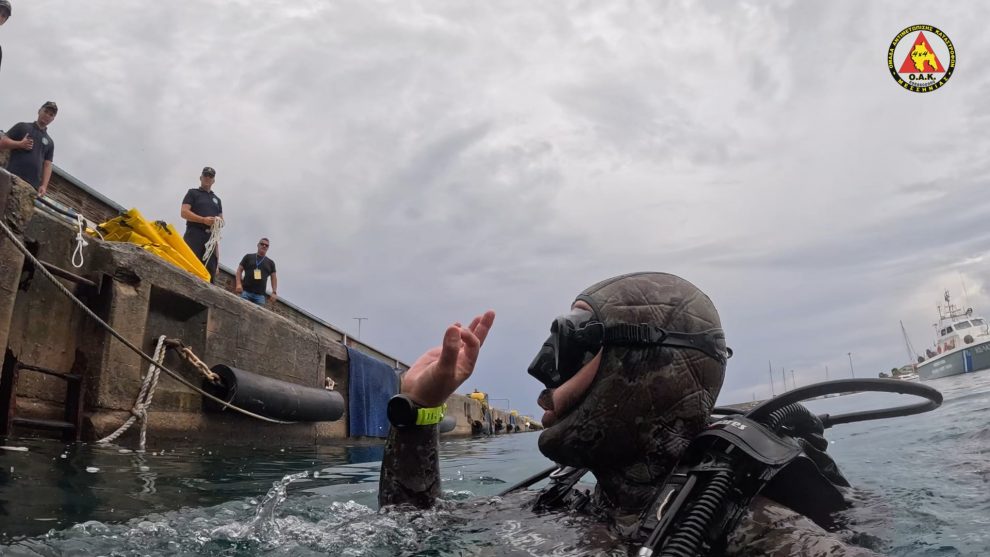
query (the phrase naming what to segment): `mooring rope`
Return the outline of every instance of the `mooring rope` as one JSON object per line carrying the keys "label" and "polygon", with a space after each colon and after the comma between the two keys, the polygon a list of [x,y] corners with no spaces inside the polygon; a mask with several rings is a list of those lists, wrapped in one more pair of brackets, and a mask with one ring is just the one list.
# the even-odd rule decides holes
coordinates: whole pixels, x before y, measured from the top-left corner
{"label": "mooring rope", "polygon": [[138,451],[145,451],[148,416],[147,411],[151,404],[160,374],[160,368],[166,353],[165,342],[167,338],[163,335],[159,337],[154,356],[155,363],[151,364],[145,376],[131,412],[131,416],[115,431],[109,435],[97,441],[99,445],[113,442],[129,429],[135,421],[140,420],[141,424],[139,447]]}
{"label": "mooring rope", "polygon": [[176,372],[163,365],[159,365],[153,358],[129,341],[96,314],[74,295],[49,271],[43,266],[41,261],[33,255],[7,225],[2,215],[0,215],[0,228],[7,235],[22,254],[35,265],[35,271],[40,271],[59,291],[71,300],[90,317],[105,329],[115,338],[147,362],[153,364],[177,381],[192,390],[224,407],[263,421],[280,424],[290,424],[294,422],[279,420],[259,415],[216,397],[193,384]]}

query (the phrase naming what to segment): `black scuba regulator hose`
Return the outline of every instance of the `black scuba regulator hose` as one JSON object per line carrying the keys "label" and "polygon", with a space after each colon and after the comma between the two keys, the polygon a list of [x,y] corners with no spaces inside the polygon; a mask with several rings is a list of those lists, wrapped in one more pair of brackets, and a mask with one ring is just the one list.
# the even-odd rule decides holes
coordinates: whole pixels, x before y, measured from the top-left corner
{"label": "black scuba regulator hose", "polygon": [[[930,386],[891,379],[842,379],[808,385],[777,396],[758,405],[744,415],[748,418],[762,424],[775,432],[791,418],[799,414],[814,415],[798,402],[831,394],[866,392],[885,392],[914,395],[927,399],[923,402],[885,409],[856,412],[832,416],[825,414],[817,416],[825,429],[837,424],[910,415],[926,412],[937,408],[944,401],[941,393]],[[700,554],[701,548],[714,523],[718,510],[722,509],[732,486],[732,472],[718,470],[700,489],[699,495],[667,543],[662,545],[661,557],[695,557]],[[742,414],[739,410],[723,407],[714,409],[715,414]],[[638,555],[652,555],[652,548],[643,547]]]}
{"label": "black scuba regulator hose", "polygon": [[[913,395],[926,399],[922,402],[885,409],[847,413],[834,416],[827,414],[817,415],[826,429],[839,424],[919,414],[938,408],[944,400],[942,394],[934,388],[922,384],[894,379],[845,379],[822,382],[797,388],[765,401],[744,414],[747,418],[765,424],[772,414],[791,404],[832,394],[849,394],[861,392],[884,392]],[[719,407],[713,412],[723,414],[739,414],[744,412],[731,408]]]}

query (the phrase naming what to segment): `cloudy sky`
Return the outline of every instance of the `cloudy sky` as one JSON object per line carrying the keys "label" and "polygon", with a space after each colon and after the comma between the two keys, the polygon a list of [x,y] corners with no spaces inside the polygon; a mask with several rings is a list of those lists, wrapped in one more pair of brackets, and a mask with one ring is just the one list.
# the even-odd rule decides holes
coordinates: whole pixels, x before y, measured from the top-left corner
{"label": "cloudy sky", "polygon": [[[616,274],[642,270],[672,271],[694,282],[715,300],[734,353],[720,403],[744,401],[769,395],[768,361],[773,361],[778,392],[782,368],[800,384],[851,375],[871,376],[907,362],[901,319],[918,352],[931,342],[936,305],[947,287],[959,302],[990,314],[988,196],[990,9],[984,2],[630,2],[223,0],[168,2],[144,0],[14,0],[14,16],[0,31],[4,54],[0,80],[0,128],[33,118],[43,100],[56,100],[62,110],[50,131],[57,142],[56,164],[121,204],[178,224],[179,202],[204,165],[214,166],[227,220],[221,261],[232,268],[262,234],[271,238],[283,297],[354,334],[362,316],[362,340],[409,363],[439,340],[444,326],[492,307],[499,314],[475,375],[461,391],[476,387],[531,414],[540,386],[524,372],[556,317],[586,285]],[[948,33],[959,56],[954,76],[942,90],[919,95],[899,89],[886,68],[886,50],[901,28],[928,23]]]}

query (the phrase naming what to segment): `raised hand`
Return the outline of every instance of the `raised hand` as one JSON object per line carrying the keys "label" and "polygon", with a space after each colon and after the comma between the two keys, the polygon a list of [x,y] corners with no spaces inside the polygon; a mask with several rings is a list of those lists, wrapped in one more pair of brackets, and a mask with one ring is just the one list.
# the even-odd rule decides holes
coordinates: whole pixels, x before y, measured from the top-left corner
{"label": "raised hand", "polygon": [[431,349],[418,358],[407,372],[403,375],[401,391],[418,404],[427,407],[440,406],[472,374],[481,348],[495,319],[495,312],[490,310],[474,318],[468,328],[456,323],[448,327],[444,334],[442,345]]}

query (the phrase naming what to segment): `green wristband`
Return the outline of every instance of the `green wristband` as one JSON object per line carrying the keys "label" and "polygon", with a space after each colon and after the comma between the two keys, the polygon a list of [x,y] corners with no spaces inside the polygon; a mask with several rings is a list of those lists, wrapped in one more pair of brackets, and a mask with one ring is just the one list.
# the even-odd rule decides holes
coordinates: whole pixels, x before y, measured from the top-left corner
{"label": "green wristband", "polygon": [[392,397],[389,401],[387,407],[387,418],[392,425],[400,428],[412,426],[427,426],[439,424],[443,420],[446,408],[446,404],[434,407],[422,407],[415,403],[407,396],[399,394]]}
{"label": "green wristband", "polygon": [[440,423],[444,417],[446,409],[446,404],[440,405],[442,406],[427,408],[419,408],[417,411],[415,425],[419,426],[426,425],[432,425]]}

